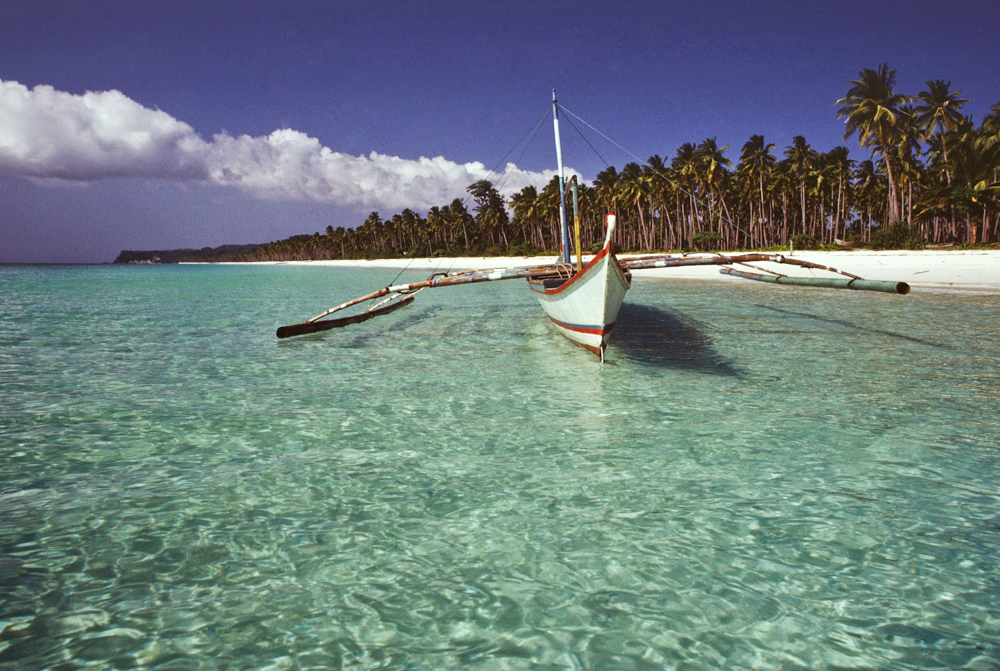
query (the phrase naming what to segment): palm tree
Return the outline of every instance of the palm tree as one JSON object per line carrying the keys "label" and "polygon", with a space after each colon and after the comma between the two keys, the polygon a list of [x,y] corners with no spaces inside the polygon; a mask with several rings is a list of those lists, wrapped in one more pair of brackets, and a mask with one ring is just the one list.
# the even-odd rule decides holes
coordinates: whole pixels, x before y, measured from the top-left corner
{"label": "palm tree", "polygon": [[599,202],[608,213],[617,213],[617,208],[618,200],[620,196],[620,185],[622,178],[614,166],[610,166],[606,169],[598,173],[594,181],[594,186],[596,190],[596,194]]}
{"label": "palm tree", "polygon": [[926,136],[916,121],[916,110],[912,106],[906,105],[899,109],[899,122],[897,126],[897,141],[895,157],[899,162],[899,172],[906,181],[905,208],[907,215],[907,224],[912,227],[914,184],[921,172],[923,165],[915,159],[921,154],[920,138]]}
{"label": "palm tree", "polygon": [[829,160],[829,153],[816,152],[812,169],[809,174],[811,185],[810,191],[815,197],[814,208],[814,219],[816,230],[816,236],[820,243],[826,243],[827,227],[827,215],[826,208],[828,191],[830,191],[831,177],[834,172]]}
{"label": "palm tree", "polygon": [[985,149],[992,149],[1000,144],[1000,101],[991,107],[990,112],[983,120],[980,131],[980,145]]}
{"label": "palm tree", "polygon": [[709,183],[714,185],[718,180],[724,167],[732,167],[731,161],[724,157],[723,153],[729,146],[718,147],[716,138],[712,137],[705,140],[698,145],[695,151],[695,155],[699,162],[702,173],[702,177]]}
{"label": "palm tree", "polygon": [[792,145],[787,146],[784,155],[789,159],[791,171],[799,180],[800,199],[803,233],[808,233],[806,226],[806,178],[811,175],[817,162],[817,152],[811,148],[802,135],[793,137]]}
{"label": "palm tree", "polygon": [[844,218],[844,214],[848,211],[848,203],[851,185],[850,176],[857,163],[849,158],[849,151],[847,147],[837,146],[827,153],[827,159],[832,175],[836,177],[837,183],[837,209],[834,221],[833,238],[837,237],[841,222]]}
{"label": "palm tree", "polygon": [[[989,134],[986,121],[978,132],[960,134],[955,144],[952,157],[955,170],[955,187],[952,191],[952,196],[966,213],[966,242],[988,242],[991,236],[990,223],[991,211],[995,210],[996,199],[1000,191],[1000,182],[997,178],[1000,167],[1000,144],[987,145],[982,139]],[[980,218],[982,226],[978,228],[975,216]]]}
{"label": "palm tree", "polygon": [[728,175],[725,167],[732,167],[731,162],[722,154],[728,146],[718,147],[715,137],[706,139],[698,145],[694,152],[696,162],[698,179],[702,188],[709,198],[710,218],[715,211],[717,197],[719,202],[719,210],[718,215],[720,236],[726,237],[727,231],[722,230],[723,211],[727,209],[722,189],[723,183]]}
{"label": "palm tree", "polygon": [[[971,102],[971,100],[958,98],[962,91],[949,92],[951,81],[935,80],[926,82],[928,90],[920,92],[916,97],[918,104],[915,109],[915,123],[924,130],[924,140],[930,140],[937,130],[937,138],[940,143],[940,155],[943,159],[940,165],[944,172],[946,181],[950,188],[952,180],[952,171],[948,157],[947,142],[946,138],[948,134],[953,133],[959,128],[963,118],[960,110],[965,102]],[[953,205],[951,209],[952,227],[955,227],[956,212]]]}
{"label": "palm tree", "polygon": [[488,232],[491,243],[498,244],[502,241],[509,250],[509,241],[506,235],[506,225],[509,221],[505,206],[505,202],[491,181],[485,180],[480,180],[467,187],[467,191],[471,194],[477,205],[476,220],[482,230]]}
{"label": "palm tree", "polygon": [[603,240],[603,229],[605,218],[597,205],[596,189],[581,182],[578,186],[578,195],[580,211],[582,245],[586,247],[593,244],[597,241]]}
{"label": "palm tree", "polygon": [[383,225],[382,221],[377,211],[373,211],[366,219],[361,226],[361,230],[367,237],[369,242],[368,246],[372,249],[377,249],[381,247],[381,237]]}
{"label": "palm tree", "polygon": [[654,155],[649,157],[646,164],[643,168],[643,175],[651,191],[650,205],[651,215],[655,206],[660,222],[660,239],[661,245],[664,250],[671,248],[668,239],[668,231],[672,232],[672,226],[668,227],[670,219],[668,202],[672,189],[672,183],[669,175],[670,169],[659,155]]}
{"label": "palm tree", "polygon": [[619,194],[621,198],[627,202],[631,202],[635,209],[639,219],[639,227],[637,231],[631,231],[631,246],[648,250],[652,248],[652,237],[647,229],[642,200],[650,195],[651,191],[641,168],[637,163],[632,162],[625,165],[622,170]]}
{"label": "palm tree", "polygon": [[511,208],[515,224],[520,227],[522,237],[534,247],[534,241],[535,225],[538,219],[536,204],[538,194],[535,186],[528,185],[510,196],[509,204]]}
{"label": "palm tree", "polygon": [[[536,211],[540,220],[539,227],[544,249],[559,249],[561,240],[560,221],[560,202],[559,175],[554,175],[538,195],[536,199]],[[546,241],[545,230],[547,225],[548,236]]]}
{"label": "palm tree", "polygon": [[684,143],[676,150],[676,154],[671,164],[683,187],[683,193],[687,196],[688,204],[686,221],[687,225],[683,235],[684,240],[689,244],[692,237],[701,226],[701,217],[698,206],[698,200],[695,193],[699,180],[698,162],[695,145],[691,143]]}
{"label": "palm tree", "polygon": [[[467,210],[463,201],[456,197],[448,207],[448,214],[449,230],[453,240],[457,240],[460,231],[464,241],[464,250],[469,252],[470,244],[469,229],[474,221],[472,216]],[[475,231],[473,231],[473,238],[474,240]]]}
{"label": "palm tree", "polygon": [[[595,194],[597,202],[606,215],[610,213],[619,214],[619,202],[621,195],[623,176],[619,174],[614,166],[609,166],[608,168],[598,173],[594,181]],[[621,226],[616,231],[617,238],[622,241],[621,231],[625,226]]]}
{"label": "palm tree", "polygon": [[395,239],[398,240],[399,250],[405,250],[413,245],[412,236],[409,244],[407,244],[406,239],[409,234],[407,230],[401,214],[397,213],[387,220],[385,224],[386,229],[393,232]]}
{"label": "palm tree", "polygon": [[[445,243],[445,251],[451,251],[446,233],[447,225],[447,205],[443,208],[438,206],[434,206],[429,209],[426,220],[427,230],[430,237],[436,240],[440,235]],[[432,247],[431,253],[434,252]]]}
{"label": "palm tree", "polygon": [[[763,239],[764,199],[764,177],[774,169],[776,158],[771,154],[771,150],[775,148],[774,142],[765,144],[764,135],[752,135],[749,141],[745,143],[743,147],[737,172],[749,180],[756,181],[759,193],[758,230]],[[750,208],[751,230],[753,227],[753,208],[751,203]]]}
{"label": "palm tree", "polygon": [[991,108],[991,112],[984,119],[976,142],[980,151],[987,152],[987,159],[992,165],[992,178],[995,185],[1000,182],[1000,103],[996,103]]}
{"label": "palm tree", "polygon": [[881,178],[872,160],[860,161],[854,174],[855,188],[859,202],[866,206],[867,226],[862,218],[861,229],[861,237],[862,241],[870,240],[873,216],[876,203],[881,200],[883,184]]}
{"label": "palm tree", "polygon": [[899,219],[896,207],[896,186],[889,157],[890,150],[895,138],[896,127],[899,121],[899,108],[910,100],[910,96],[894,93],[896,70],[889,68],[887,63],[883,63],[878,70],[862,69],[857,80],[848,80],[852,85],[845,97],[837,101],[835,105],[844,105],[837,112],[837,118],[846,118],[845,140],[858,132],[860,146],[867,148],[875,147],[881,154],[886,165],[889,188],[889,218],[891,222]]}
{"label": "palm tree", "polygon": [[[963,117],[959,111],[965,102],[971,102],[971,99],[960,99],[961,90],[949,92],[951,81],[934,80],[926,82],[928,89],[917,94],[916,99],[919,103],[915,108],[915,123],[925,131],[925,139],[937,132],[940,138],[944,162],[947,167],[948,162],[946,133],[955,132]],[[950,186],[951,182],[950,171],[946,168],[945,175]]]}

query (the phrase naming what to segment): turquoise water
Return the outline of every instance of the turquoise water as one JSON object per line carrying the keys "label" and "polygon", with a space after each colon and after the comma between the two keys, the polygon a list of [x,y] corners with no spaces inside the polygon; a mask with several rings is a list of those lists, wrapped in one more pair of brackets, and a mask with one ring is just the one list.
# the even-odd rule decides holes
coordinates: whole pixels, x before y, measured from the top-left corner
{"label": "turquoise water", "polygon": [[286,266],[0,267],[0,669],[150,668],[163,669],[1000,669],[1000,296],[916,293],[905,297],[743,284],[637,280],[630,292],[604,366],[553,331],[524,283],[506,282],[422,292],[413,306],[365,324],[282,342],[273,331],[393,279],[396,272]]}

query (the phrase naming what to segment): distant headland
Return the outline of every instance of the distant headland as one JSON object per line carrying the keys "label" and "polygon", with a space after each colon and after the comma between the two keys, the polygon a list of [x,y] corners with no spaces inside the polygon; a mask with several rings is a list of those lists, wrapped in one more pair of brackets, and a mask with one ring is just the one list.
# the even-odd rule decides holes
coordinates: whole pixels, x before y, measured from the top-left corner
{"label": "distant headland", "polygon": [[130,250],[123,250],[114,261],[115,264],[138,264],[198,262],[221,262],[242,260],[245,255],[250,254],[262,245],[250,244],[248,245],[223,245],[215,248],[209,247],[198,249],[150,250],[146,251]]}

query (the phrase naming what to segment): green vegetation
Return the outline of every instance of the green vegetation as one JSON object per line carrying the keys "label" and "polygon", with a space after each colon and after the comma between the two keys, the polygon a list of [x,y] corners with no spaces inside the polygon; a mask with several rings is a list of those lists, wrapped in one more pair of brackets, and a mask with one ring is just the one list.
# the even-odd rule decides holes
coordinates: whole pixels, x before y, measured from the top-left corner
{"label": "green vegetation", "polygon": [[[861,147],[872,150],[870,158],[856,163],[845,146],[819,153],[800,135],[777,158],[774,144],[755,134],[744,145],[735,169],[714,138],[681,145],[671,160],[651,155],[646,164],[628,163],[620,171],[613,166],[599,173],[591,186],[580,184],[581,247],[594,251],[603,241],[605,212],[618,215],[615,243],[620,250],[689,249],[772,249],[794,243],[797,249],[832,246],[836,238],[862,242],[881,248],[916,248],[929,243],[979,244],[1000,242],[1000,103],[995,104],[979,126],[959,111],[967,101],[944,80],[927,81],[925,90],[911,96],[894,91],[896,71],[883,64],[877,70],[863,69],[837,104],[837,117],[846,119],[845,140],[856,135]],[[355,229],[327,227],[325,235],[296,236],[235,255],[246,261],[450,255],[526,255],[554,251],[559,245],[559,189],[557,177],[540,190],[528,185],[505,202],[490,182],[482,181],[468,187],[473,212],[460,200],[430,210],[425,218],[409,209],[384,220],[374,211]]]}
{"label": "green vegetation", "polygon": [[719,248],[723,237],[714,231],[699,231],[692,236],[691,244],[700,251],[708,251]]}
{"label": "green vegetation", "polygon": [[119,264],[158,263],[203,262],[211,261],[215,262],[234,261],[242,260],[261,246],[259,245],[224,245],[216,248],[206,247],[198,250],[190,249],[135,251],[130,250],[122,251],[113,263]]}
{"label": "green vegetation", "polygon": [[895,222],[889,226],[878,229],[871,235],[871,246],[875,249],[905,249],[914,250],[923,248],[923,241],[918,227],[911,227],[901,222]]}
{"label": "green vegetation", "polygon": [[811,250],[818,249],[820,245],[816,238],[808,234],[798,234],[791,236],[791,242],[794,249],[801,250]]}

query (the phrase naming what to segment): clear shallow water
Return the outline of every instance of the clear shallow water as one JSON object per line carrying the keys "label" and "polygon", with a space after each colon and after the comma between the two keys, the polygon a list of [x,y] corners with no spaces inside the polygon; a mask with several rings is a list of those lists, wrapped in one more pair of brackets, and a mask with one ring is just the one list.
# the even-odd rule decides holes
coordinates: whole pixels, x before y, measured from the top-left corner
{"label": "clear shallow water", "polygon": [[421,293],[413,306],[363,325],[280,342],[273,331],[393,279],[396,272],[284,266],[0,267],[0,669],[107,668],[797,669],[1000,669],[1000,297],[918,293],[905,297],[739,284],[636,281],[603,366],[552,330],[527,287],[516,281]]}

